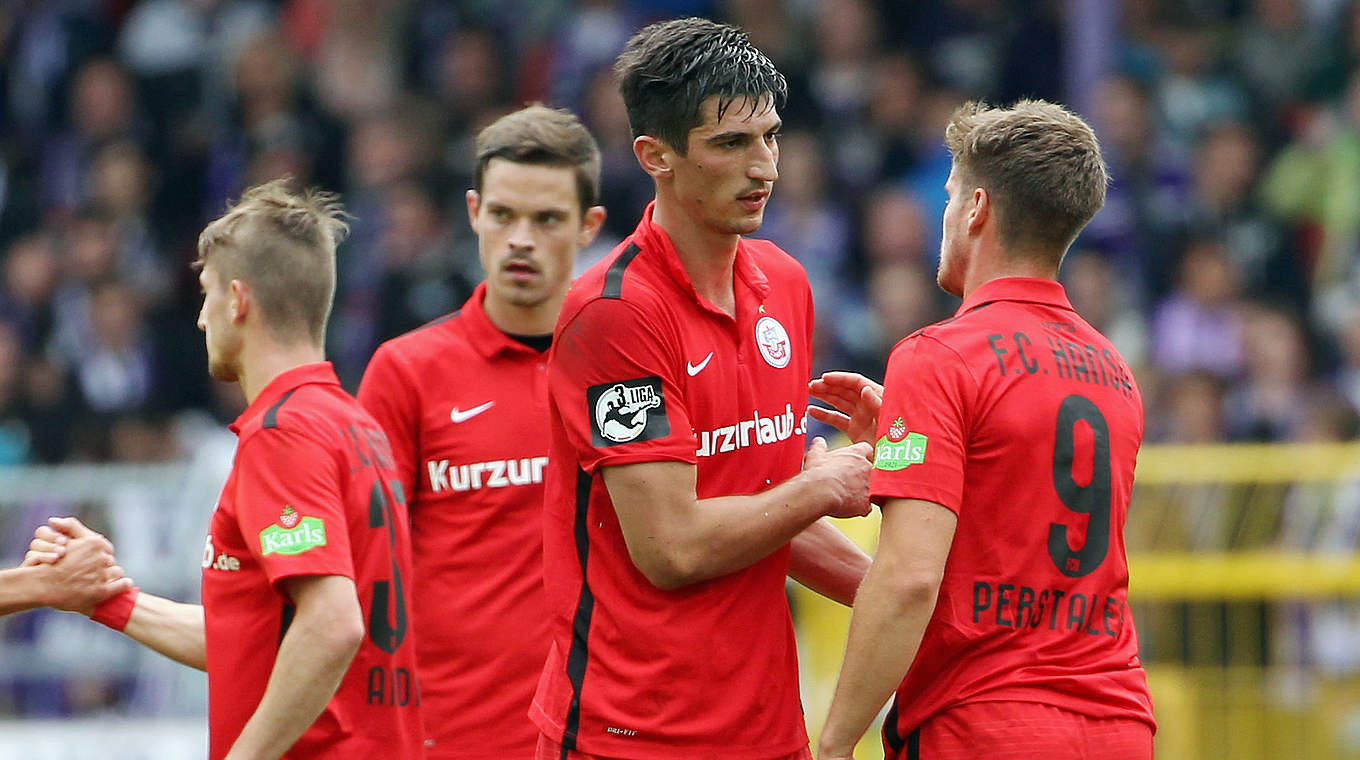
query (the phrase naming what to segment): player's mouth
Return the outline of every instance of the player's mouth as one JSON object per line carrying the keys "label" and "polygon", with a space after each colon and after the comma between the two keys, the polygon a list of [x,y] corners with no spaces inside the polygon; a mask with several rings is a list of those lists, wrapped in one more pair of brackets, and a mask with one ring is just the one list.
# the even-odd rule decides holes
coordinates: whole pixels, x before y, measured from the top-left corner
{"label": "player's mouth", "polygon": [[539,269],[528,260],[517,258],[509,261],[504,264],[502,269],[513,281],[520,282],[524,282],[532,280],[539,275]]}
{"label": "player's mouth", "polygon": [[769,196],[769,191],[765,190],[759,190],[737,197],[737,199],[748,212],[757,212],[761,210],[765,204]]}

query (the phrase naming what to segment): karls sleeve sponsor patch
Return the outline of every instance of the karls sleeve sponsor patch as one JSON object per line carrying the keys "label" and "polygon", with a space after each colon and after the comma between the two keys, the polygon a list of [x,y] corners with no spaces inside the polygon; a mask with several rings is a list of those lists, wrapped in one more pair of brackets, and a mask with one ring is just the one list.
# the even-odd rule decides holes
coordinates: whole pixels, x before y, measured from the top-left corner
{"label": "karls sleeve sponsor patch", "polygon": [[895,471],[903,469],[911,465],[924,463],[928,439],[926,435],[914,432],[908,432],[903,417],[899,416],[893,420],[886,434],[876,442],[874,466],[878,470]]}
{"label": "karls sleeve sponsor patch", "polygon": [[325,521],[315,517],[302,517],[290,506],[285,506],[277,524],[273,524],[260,531],[259,536],[261,548],[261,555],[277,554],[296,555],[327,544]]}
{"label": "karls sleeve sponsor patch", "polygon": [[670,433],[660,377],[653,376],[589,386],[586,393],[588,412],[592,421],[592,443],[596,448],[663,438]]}

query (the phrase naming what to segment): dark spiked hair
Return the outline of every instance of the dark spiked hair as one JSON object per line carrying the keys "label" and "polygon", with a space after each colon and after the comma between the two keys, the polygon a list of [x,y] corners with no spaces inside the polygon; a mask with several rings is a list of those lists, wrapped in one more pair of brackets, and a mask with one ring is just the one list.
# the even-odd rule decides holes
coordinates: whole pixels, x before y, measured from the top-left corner
{"label": "dark spiked hair", "polygon": [[776,107],[782,107],[787,95],[787,82],[771,61],[751,43],[744,30],[693,16],[652,24],[635,33],[614,65],[633,136],[649,135],[663,140],[681,155],[686,155],[689,131],[702,124],[702,105],[709,96],[718,96],[718,119],[733,105],[755,114],[770,98]]}

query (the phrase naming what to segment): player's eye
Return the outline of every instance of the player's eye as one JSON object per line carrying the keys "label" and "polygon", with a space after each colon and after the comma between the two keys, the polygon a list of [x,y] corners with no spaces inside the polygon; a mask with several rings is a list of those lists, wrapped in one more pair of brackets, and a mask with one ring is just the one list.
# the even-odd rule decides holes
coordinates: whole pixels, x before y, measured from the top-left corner
{"label": "player's eye", "polygon": [[501,207],[494,207],[487,212],[493,221],[502,222],[508,221],[511,217],[510,211],[508,209]]}

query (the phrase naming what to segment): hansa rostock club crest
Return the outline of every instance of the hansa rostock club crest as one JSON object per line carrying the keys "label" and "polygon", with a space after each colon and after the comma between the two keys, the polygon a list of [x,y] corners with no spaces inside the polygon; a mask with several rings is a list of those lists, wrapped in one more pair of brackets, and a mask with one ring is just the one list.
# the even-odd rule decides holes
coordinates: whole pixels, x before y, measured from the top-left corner
{"label": "hansa rostock club crest", "polygon": [[788,365],[791,357],[791,346],[788,334],[782,324],[772,317],[766,316],[758,320],[755,326],[755,333],[757,344],[762,356],[768,364],[776,368],[782,368]]}

